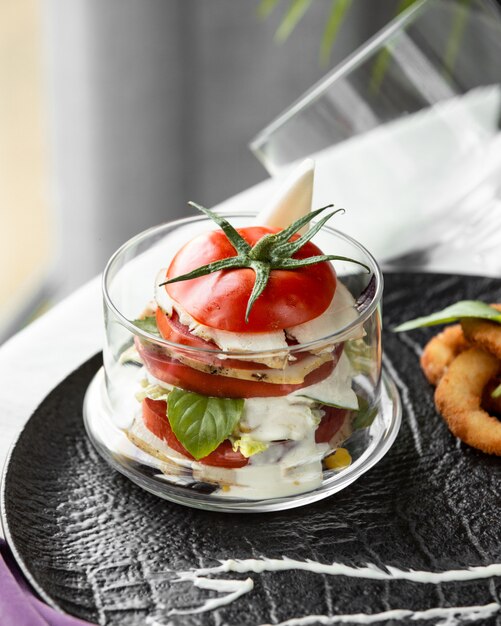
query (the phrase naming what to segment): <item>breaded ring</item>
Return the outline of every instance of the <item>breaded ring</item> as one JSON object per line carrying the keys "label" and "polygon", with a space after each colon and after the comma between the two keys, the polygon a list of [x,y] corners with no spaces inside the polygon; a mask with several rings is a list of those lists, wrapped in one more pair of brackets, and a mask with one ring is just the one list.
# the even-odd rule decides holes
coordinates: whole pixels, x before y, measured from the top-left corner
{"label": "breaded ring", "polygon": [[453,434],[469,445],[490,454],[501,455],[501,422],[481,408],[482,395],[485,387],[489,381],[499,375],[501,368],[501,363],[492,355],[477,348],[471,348],[458,355],[453,361],[439,383],[435,393],[435,401],[437,408],[444,418]]}
{"label": "breaded ring", "polygon": [[460,325],[456,324],[445,328],[445,329],[434,337],[426,344],[420,360],[421,367],[427,379],[432,385],[436,386],[439,382],[448,367],[455,357],[469,347],[469,345],[464,336]]}
{"label": "breaded ring", "polygon": [[[475,318],[465,318],[461,320],[461,325],[464,334],[468,341],[477,346],[480,347],[496,356],[499,359],[501,359],[501,324],[486,320]],[[501,312],[501,304],[492,304],[491,306]]]}

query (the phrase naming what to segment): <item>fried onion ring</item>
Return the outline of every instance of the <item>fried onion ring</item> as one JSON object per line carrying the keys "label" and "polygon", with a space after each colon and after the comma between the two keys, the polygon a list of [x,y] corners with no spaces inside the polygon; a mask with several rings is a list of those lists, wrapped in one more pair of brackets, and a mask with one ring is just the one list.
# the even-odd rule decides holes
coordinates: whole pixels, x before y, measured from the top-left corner
{"label": "fried onion ring", "polygon": [[437,408],[444,418],[453,434],[469,445],[490,454],[501,455],[501,421],[487,413],[481,406],[484,389],[490,380],[498,376],[501,370],[501,363],[493,355],[478,348],[472,348],[463,352],[455,358],[438,384],[435,394],[435,401]]}
{"label": "fried onion ring", "polygon": [[[501,359],[501,324],[491,321],[475,318],[465,318],[461,320],[461,325],[464,335],[468,341],[495,355],[499,359]],[[491,306],[501,312],[501,304],[492,304]]]}
{"label": "fried onion ring", "polygon": [[441,332],[435,336],[426,344],[420,360],[421,367],[427,379],[432,385],[436,386],[455,357],[470,346],[464,336],[460,324],[456,324],[446,328]]}

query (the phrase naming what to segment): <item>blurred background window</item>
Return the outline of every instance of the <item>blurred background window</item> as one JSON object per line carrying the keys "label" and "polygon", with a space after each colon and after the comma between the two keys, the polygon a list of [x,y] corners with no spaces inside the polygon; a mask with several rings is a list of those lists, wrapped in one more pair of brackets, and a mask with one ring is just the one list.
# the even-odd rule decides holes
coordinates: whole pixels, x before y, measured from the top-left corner
{"label": "blurred background window", "polygon": [[[0,0],[0,341],[22,325],[45,304],[52,304],[101,271],[109,255],[130,236],[152,225],[191,213],[185,204],[190,198],[209,207],[264,179],[267,174],[248,149],[249,140],[329,69],[317,60],[329,4],[322,0],[314,1],[288,41],[278,46],[273,37],[283,15],[277,11],[265,20],[258,18],[259,1],[210,0]],[[354,0],[332,50],[329,67],[334,65],[388,21],[398,5],[397,0]]]}
{"label": "blurred background window", "polygon": [[42,48],[41,7],[36,0],[0,0],[0,341],[36,313],[46,296],[46,289],[52,269],[54,244],[54,224],[48,189],[49,179],[46,126],[47,118],[44,97],[44,81],[41,52]]}

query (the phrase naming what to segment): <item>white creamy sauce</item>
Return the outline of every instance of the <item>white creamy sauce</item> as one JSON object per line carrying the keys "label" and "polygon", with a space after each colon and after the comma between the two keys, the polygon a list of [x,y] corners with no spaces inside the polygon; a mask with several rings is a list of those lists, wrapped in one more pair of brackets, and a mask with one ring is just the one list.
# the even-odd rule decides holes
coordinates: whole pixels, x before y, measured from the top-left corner
{"label": "white creamy sauce", "polygon": [[184,582],[188,581],[198,588],[205,589],[228,594],[221,597],[208,599],[200,606],[193,609],[173,609],[169,611],[168,615],[183,615],[200,613],[216,609],[222,606],[229,604],[243,595],[251,591],[254,587],[254,583],[252,579],[248,578],[244,580],[230,579],[210,579],[193,576],[186,574],[181,576],[173,582]]}
{"label": "white creamy sauce", "polygon": [[328,444],[316,444],[314,440],[314,430],[307,437],[300,441],[271,444],[270,448],[266,451],[251,457],[247,466],[234,471],[235,482],[231,484],[229,490],[217,492],[220,497],[241,498],[256,500],[281,497],[297,494],[317,488],[322,482],[322,460],[329,448]]}
{"label": "white creamy sauce", "polygon": [[298,441],[307,436],[310,431],[315,430],[319,423],[320,419],[305,402],[294,404],[289,403],[286,396],[281,398],[250,398],[245,400],[243,414],[239,426],[240,430],[249,434],[253,439],[264,442],[283,440],[291,440]]}
{"label": "white creamy sauce", "polygon": [[[358,318],[358,313],[355,307],[355,301],[352,295],[346,287],[338,280],[334,296],[328,308],[319,316],[305,323],[286,329],[287,334],[293,337],[300,343],[306,343],[327,337],[333,333],[341,330],[353,322]],[[361,328],[356,328],[341,338],[344,340],[361,336]]]}
{"label": "white creamy sauce", "polygon": [[[363,613],[330,615],[312,615],[295,618],[272,624],[265,624],[261,626],[314,626],[319,625],[326,626],[343,623],[354,624],[374,624],[391,620],[419,621],[440,620],[435,622],[436,626],[457,626],[463,622],[483,621],[495,615],[501,608],[498,603],[494,602],[486,605],[455,607],[437,607],[420,611],[414,611],[406,609],[394,609],[378,613],[368,614]],[[152,626],[168,626],[150,618],[146,618],[146,623]],[[175,614],[171,611],[168,615]]]}
{"label": "white creamy sauce", "polygon": [[248,465],[237,469],[231,469],[205,465],[196,462],[192,463],[193,477],[197,480],[215,482],[225,485],[230,488],[218,490],[217,495],[221,497],[260,500],[264,498],[274,498],[297,494],[318,487],[322,480],[322,469],[321,460],[329,448],[328,444],[315,444],[313,432],[304,440],[297,442],[288,442],[272,443],[266,451],[250,457]]}
{"label": "white creamy sauce", "polygon": [[[473,621],[484,620],[496,614],[501,607],[497,602],[485,605],[460,607],[438,607],[421,611],[414,611],[406,609],[395,609],[373,614],[360,613],[356,614],[334,615],[314,615],[291,619],[276,623],[273,626],[308,626],[323,625],[328,626],[334,624],[346,623],[353,624],[373,624],[393,620],[417,621],[440,620],[435,626],[457,626],[463,621]],[[272,626],[268,623],[261,626]]]}
{"label": "white creamy sauce", "polygon": [[346,354],[343,352],[333,372],[326,378],[318,383],[309,386],[294,392],[288,396],[288,403],[303,401],[307,399],[329,405],[333,405],[354,410],[358,410],[358,399],[352,388],[352,381],[354,374],[353,368]]}
{"label": "white creamy sauce", "polygon": [[[302,570],[324,575],[342,576],[375,580],[405,580],[425,584],[436,584],[455,581],[459,582],[482,579],[501,575],[501,563],[439,572],[408,570],[403,570],[390,566],[385,566],[385,571],[371,564],[358,568],[339,563],[325,564],[314,561],[301,561],[287,558],[273,559],[263,557],[258,559],[228,560],[220,561],[220,565],[183,572],[179,572],[177,582],[190,582],[197,587],[210,589],[227,595],[221,598],[207,600],[203,605],[190,610],[184,610],[183,614],[200,612],[209,610],[212,602],[220,602],[219,607],[233,600],[236,592],[240,596],[254,588],[247,579],[238,581],[235,587],[228,587],[228,579],[206,578],[212,575],[231,572],[240,573],[257,573],[290,570]],[[304,626],[312,624],[328,624],[347,623],[370,624],[392,619],[409,621],[426,620],[442,620],[436,625],[455,626],[463,621],[472,621],[486,619],[500,610],[501,606],[495,602],[486,605],[459,607],[439,607],[418,611],[403,609],[396,609],[374,614],[313,615],[289,619],[274,626]]]}
{"label": "white creamy sauce", "polygon": [[414,570],[402,570],[390,565],[385,566],[384,570],[370,563],[364,567],[354,567],[339,563],[325,564],[310,560],[302,561],[284,557],[280,559],[272,559],[263,557],[259,559],[251,559],[237,560],[231,559],[220,561],[220,565],[207,568],[200,568],[193,571],[198,576],[205,576],[224,572],[247,573],[251,572],[258,573],[270,571],[302,570],[320,574],[377,580],[405,580],[425,584],[433,584],[474,580],[488,578],[494,576],[501,576],[501,563],[484,566],[476,566],[463,569],[437,572]]}

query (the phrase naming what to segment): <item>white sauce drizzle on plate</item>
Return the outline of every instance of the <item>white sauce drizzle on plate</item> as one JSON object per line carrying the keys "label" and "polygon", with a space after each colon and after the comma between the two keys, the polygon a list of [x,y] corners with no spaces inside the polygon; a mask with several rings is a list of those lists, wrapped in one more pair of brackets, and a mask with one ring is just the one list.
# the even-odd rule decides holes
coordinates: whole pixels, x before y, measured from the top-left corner
{"label": "white sauce drizzle on plate", "polygon": [[[292,570],[302,570],[324,575],[339,576],[377,580],[404,580],[422,584],[436,584],[457,581],[468,581],[501,576],[501,563],[438,572],[414,570],[403,570],[389,565],[383,569],[371,564],[361,567],[354,567],[339,563],[325,564],[310,560],[302,561],[288,558],[276,559],[263,557],[258,559],[245,559],[241,560],[229,559],[221,561],[219,565],[179,572],[175,583],[192,583],[195,587],[227,594],[220,597],[207,599],[201,606],[188,609],[171,609],[167,615],[183,615],[201,613],[219,608],[232,602],[254,588],[253,580],[207,578],[207,576],[231,572],[238,573],[256,573]],[[363,613],[340,615],[313,615],[289,619],[274,626],[307,626],[315,624],[328,625],[342,623],[371,624],[391,619],[410,621],[440,619],[436,626],[455,626],[464,621],[484,620],[493,615],[501,609],[501,605],[495,602],[486,605],[455,607],[439,607],[418,611],[403,609],[393,609],[381,613],[367,614]],[[146,621],[152,626],[163,626],[151,618]]]}
{"label": "white sauce drizzle on plate", "polygon": [[[379,580],[404,580],[426,584],[435,584],[454,581],[465,581],[486,578],[494,576],[501,576],[501,563],[440,572],[412,570],[401,570],[392,566],[385,566],[386,571],[372,564],[368,564],[364,567],[354,567],[339,563],[325,564],[310,560],[303,561],[286,558],[274,559],[263,557],[259,559],[251,559],[237,560],[231,559],[220,561],[220,565],[212,567],[195,569],[192,573],[196,576],[203,576],[225,572],[246,573],[252,572],[259,573],[270,571],[302,570],[320,574]],[[183,576],[191,572],[183,572]]]}
{"label": "white sauce drizzle on plate", "polygon": [[440,619],[436,626],[455,626],[463,620],[468,621],[484,620],[493,615],[499,610],[500,605],[496,603],[491,603],[486,605],[463,607],[439,607],[421,611],[415,611],[404,609],[395,609],[373,614],[362,614],[364,613],[341,615],[314,615],[291,619],[274,624],[273,626],[301,626],[330,625],[342,623],[372,624],[389,620],[403,620],[410,621]]}

